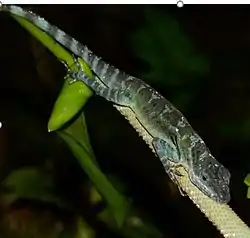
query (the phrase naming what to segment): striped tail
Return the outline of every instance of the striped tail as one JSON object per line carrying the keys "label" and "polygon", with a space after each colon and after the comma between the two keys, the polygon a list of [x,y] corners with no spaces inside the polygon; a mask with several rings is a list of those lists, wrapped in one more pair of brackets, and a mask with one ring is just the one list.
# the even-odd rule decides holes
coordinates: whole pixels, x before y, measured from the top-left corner
{"label": "striped tail", "polygon": [[123,83],[131,77],[118,69],[106,63],[100,58],[93,54],[92,51],[87,48],[87,46],[83,45],[78,41],[57,27],[51,24],[46,20],[38,15],[32,12],[33,11],[26,10],[18,6],[10,5],[2,5],[0,8],[1,11],[5,11],[23,18],[26,19],[52,37],[58,42],[66,48],[84,60],[101,80],[107,85],[111,87],[116,87],[123,88]]}

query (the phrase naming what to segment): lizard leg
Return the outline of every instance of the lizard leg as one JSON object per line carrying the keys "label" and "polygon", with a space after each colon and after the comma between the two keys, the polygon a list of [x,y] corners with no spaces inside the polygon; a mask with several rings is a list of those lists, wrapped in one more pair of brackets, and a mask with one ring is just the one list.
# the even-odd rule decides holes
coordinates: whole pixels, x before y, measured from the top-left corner
{"label": "lizard leg", "polygon": [[178,164],[179,160],[176,156],[179,154],[177,153],[176,153],[174,148],[172,148],[167,142],[160,138],[154,138],[152,142],[153,146],[155,149],[156,153],[158,156],[163,165],[166,172],[170,178],[177,186],[179,190],[181,195],[184,196],[186,195],[182,188],[181,187],[177,179],[176,180],[176,176],[182,176],[178,171],[174,169],[170,162],[170,161]]}
{"label": "lizard leg", "polygon": [[119,105],[124,106],[131,106],[133,97],[131,92],[127,90],[124,90],[116,88],[110,88],[100,81],[100,79],[96,76],[91,77],[87,76],[82,67],[78,61],[76,61],[75,64],[76,69],[72,70],[73,69],[68,68],[68,76],[73,80],[69,82],[72,83],[76,81],[82,81],[88,86],[98,95],[105,98],[107,100]]}
{"label": "lizard leg", "polygon": [[170,161],[176,163],[176,164],[180,162],[179,155],[177,151],[177,148],[172,146],[164,140],[160,138],[156,137],[155,137],[152,142],[154,148],[157,154],[160,158],[165,158],[165,157],[169,158]]}

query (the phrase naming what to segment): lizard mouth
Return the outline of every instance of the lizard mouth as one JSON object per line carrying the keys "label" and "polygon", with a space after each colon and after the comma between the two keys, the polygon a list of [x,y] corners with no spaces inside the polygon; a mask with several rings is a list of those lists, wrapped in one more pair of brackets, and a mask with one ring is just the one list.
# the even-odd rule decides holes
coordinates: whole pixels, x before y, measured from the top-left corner
{"label": "lizard mouth", "polygon": [[224,192],[220,197],[219,196],[218,202],[223,203],[228,203],[229,202],[231,198],[229,188],[225,191]]}
{"label": "lizard mouth", "polygon": [[227,187],[220,191],[216,191],[218,192],[214,193],[211,195],[211,192],[206,191],[206,190],[204,191],[200,190],[205,194],[213,200],[221,204],[225,204],[229,202],[231,198],[230,194],[229,187]]}
{"label": "lizard mouth", "polygon": [[201,183],[200,180],[193,176],[190,176],[190,179],[193,184],[202,192],[207,196],[216,202],[217,202],[221,204],[225,204],[229,202],[231,198],[230,193],[230,189],[228,184],[221,184],[221,183],[214,186],[212,186],[208,184]]}
{"label": "lizard mouth", "polygon": [[224,204],[228,203],[230,200],[230,194],[229,196],[221,198],[219,197],[215,198],[214,200],[219,203]]}

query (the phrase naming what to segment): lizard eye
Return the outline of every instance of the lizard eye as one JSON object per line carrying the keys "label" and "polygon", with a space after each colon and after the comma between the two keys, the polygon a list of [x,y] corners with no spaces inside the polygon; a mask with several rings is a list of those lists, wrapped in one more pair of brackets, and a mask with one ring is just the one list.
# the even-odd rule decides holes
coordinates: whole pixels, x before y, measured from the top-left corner
{"label": "lizard eye", "polygon": [[208,177],[207,173],[202,173],[201,175],[201,179],[205,182],[207,182],[209,179],[209,175]]}

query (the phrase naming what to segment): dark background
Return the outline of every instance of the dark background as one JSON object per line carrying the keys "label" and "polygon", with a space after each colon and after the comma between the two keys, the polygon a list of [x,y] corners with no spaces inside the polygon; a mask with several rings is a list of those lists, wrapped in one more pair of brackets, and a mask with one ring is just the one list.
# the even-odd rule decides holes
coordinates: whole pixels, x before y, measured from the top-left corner
{"label": "dark background", "polygon": [[[246,223],[250,225],[249,202],[246,197],[247,188],[243,181],[250,169],[249,163],[250,121],[250,58],[250,7],[245,5],[214,5],[186,6],[179,8],[175,5],[150,6],[142,5],[60,5],[40,6],[32,7],[32,10],[73,36],[107,61],[130,74],[144,79],[181,110],[195,129],[205,141],[215,157],[229,169],[232,175],[231,184],[232,199],[230,205]],[[75,185],[82,173],[73,157],[55,134],[47,132],[47,123],[54,103],[60,91],[66,71],[61,63],[6,13],[1,13],[0,18],[1,31],[0,44],[0,121],[4,123],[0,133],[0,169],[2,178],[18,167],[26,165],[37,165],[56,170],[61,170],[65,181],[62,188],[73,196]],[[168,237],[220,237],[217,231],[187,197],[181,197],[175,187],[171,184],[160,163],[123,117],[107,102],[97,97],[92,97],[84,109],[92,146],[103,171],[118,175],[128,184],[128,194],[133,197],[136,205],[146,211],[161,231]],[[182,48],[181,40],[175,40],[175,36],[193,44]],[[150,21],[158,21],[155,26],[147,27]],[[175,35],[177,27],[183,33]],[[203,56],[194,60],[194,54]],[[168,41],[163,37],[173,35]],[[145,43],[151,37],[151,45]],[[167,16],[168,20],[158,17]],[[154,13],[150,15],[147,9]],[[60,168],[56,167],[60,161]]]}

